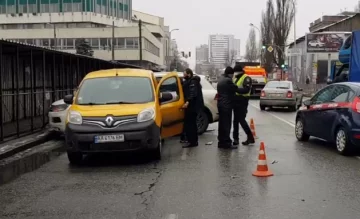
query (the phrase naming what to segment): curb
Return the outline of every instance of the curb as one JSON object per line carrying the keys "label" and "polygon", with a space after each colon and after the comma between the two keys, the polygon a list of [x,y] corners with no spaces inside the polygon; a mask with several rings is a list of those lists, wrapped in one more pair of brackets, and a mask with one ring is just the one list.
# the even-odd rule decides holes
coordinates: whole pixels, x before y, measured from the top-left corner
{"label": "curb", "polygon": [[0,147],[0,160],[5,159],[18,153],[22,151],[24,151],[37,145],[45,143],[47,141],[51,140],[52,137],[54,137],[54,131],[50,130],[38,134],[31,138],[29,137],[28,139],[21,141],[16,141],[15,139],[14,143],[10,143]]}
{"label": "curb", "polygon": [[4,184],[11,181],[21,175],[25,173],[30,172],[37,169],[46,163],[61,155],[65,151],[64,142],[62,141],[49,141],[44,143],[26,150],[18,153],[14,156],[12,156],[0,161],[0,185]]}

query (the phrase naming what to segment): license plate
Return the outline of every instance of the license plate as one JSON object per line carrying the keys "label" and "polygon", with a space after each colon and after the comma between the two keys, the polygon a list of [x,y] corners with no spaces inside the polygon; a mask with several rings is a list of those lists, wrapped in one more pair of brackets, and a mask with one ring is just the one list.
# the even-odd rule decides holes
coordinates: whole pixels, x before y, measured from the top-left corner
{"label": "license plate", "polygon": [[270,96],[275,97],[282,97],[282,94],[273,94]]}
{"label": "license plate", "polygon": [[123,134],[118,134],[120,135],[105,135],[97,136],[95,137],[95,141],[93,142],[97,143],[101,143],[116,142],[123,142],[125,141],[124,136]]}

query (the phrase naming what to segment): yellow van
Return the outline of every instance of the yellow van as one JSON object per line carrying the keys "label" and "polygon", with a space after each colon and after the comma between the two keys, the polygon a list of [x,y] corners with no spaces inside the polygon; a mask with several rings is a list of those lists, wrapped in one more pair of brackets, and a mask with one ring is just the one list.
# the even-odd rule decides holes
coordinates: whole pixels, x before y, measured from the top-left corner
{"label": "yellow van", "polygon": [[[181,109],[184,103],[184,97],[180,79],[177,73],[170,73],[163,77],[158,83],[152,71],[137,69],[113,69],[97,71],[87,74],[80,84],[78,89],[75,95],[68,95],[64,97],[64,102],[71,105],[67,117],[65,135],[69,163],[78,164],[82,161],[84,154],[99,152],[109,152],[126,151],[147,150],[154,159],[161,159],[162,140],[169,137],[181,134],[183,127],[184,112]],[[173,91],[175,87],[176,92],[168,93],[169,90]]]}

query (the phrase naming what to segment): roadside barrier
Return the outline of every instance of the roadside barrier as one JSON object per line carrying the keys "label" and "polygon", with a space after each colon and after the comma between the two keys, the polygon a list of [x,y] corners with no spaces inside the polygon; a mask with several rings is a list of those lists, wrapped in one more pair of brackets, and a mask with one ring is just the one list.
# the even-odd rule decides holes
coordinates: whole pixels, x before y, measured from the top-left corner
{"label": "roadside barrier", "polygon": [[268,168],[266,156],[265,149],[264,141],[260,143],[260,148],[259,152],[257,168],[252,174],[253,176],[262,177],[267,177],[275,175],[268,169]]}

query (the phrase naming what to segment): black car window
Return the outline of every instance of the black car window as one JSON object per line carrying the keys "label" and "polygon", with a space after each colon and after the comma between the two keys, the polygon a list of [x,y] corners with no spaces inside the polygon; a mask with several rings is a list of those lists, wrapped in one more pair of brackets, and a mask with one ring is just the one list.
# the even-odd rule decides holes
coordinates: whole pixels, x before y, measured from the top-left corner
{"label": "black car window", "polygon": [[179,93],[179,89],[176,77],[170,77],[163,82],[160,87],[160,92],[169,92],[173,94],[174,95],[174,99],[172,101],[168,101],[171,102],[176,101],[180,98]]}
{"label": "black car window", "polygon": [[330,102],[331,98],[331,93],[333,89],[333,86],[329,86],[319,91],[311,100],[312,104],[320,104]]}
{"label": "black car window", "polygon": [[335,85],[332,91],[330,101],[331,102],[339,103],[340,102],[346,102],[348,98],[348,95],[351,90],[349,87],[342,85]]}

